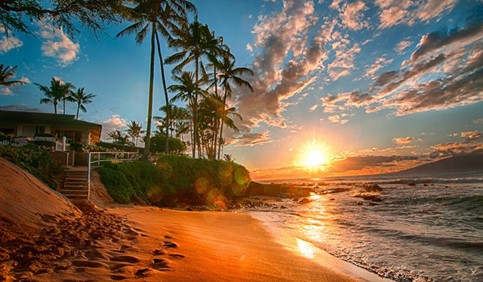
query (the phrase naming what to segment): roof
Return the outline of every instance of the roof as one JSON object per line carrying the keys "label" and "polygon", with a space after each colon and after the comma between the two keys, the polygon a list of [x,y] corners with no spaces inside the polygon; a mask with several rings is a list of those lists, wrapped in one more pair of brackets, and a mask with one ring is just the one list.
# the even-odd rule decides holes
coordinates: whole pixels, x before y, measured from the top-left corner
{"label": "roof", "polygon": [[81,126],[90,128],[95,127],[102,128],[101,124],[92,123],[80,120],[76,120],[74,115],[52,114],[50,113],[32,112],[6,111],[0,110],[0,122],[11,122],[29,124],[39,124],[58,125]]}

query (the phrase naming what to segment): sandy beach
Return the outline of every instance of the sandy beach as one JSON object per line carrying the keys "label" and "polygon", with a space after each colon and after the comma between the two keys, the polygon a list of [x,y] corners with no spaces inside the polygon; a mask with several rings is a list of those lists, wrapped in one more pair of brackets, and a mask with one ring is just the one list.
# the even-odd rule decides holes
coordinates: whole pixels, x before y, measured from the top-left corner
{"label": "sandy beach", "polygon": [[62,196],[49,188],[28,173],[0,158],[0,175],[2,179],[0,198],[0,281],[26,280],[33,281],[191,281],[353,281],[358,279],[286,250],[259,222],[246,213],[177,211],[143,206],[114,206],[110,204],[101,208],[91,203],[73,205]]}

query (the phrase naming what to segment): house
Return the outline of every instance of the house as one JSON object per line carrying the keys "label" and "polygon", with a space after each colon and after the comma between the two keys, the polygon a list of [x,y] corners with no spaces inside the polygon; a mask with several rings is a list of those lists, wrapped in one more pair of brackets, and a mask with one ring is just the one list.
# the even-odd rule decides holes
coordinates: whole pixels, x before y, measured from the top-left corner
{"label": "house", "polygon": [[29,140],[48,141],[48,135],[55,139],[64,143],[77,143],[94,144],[99,143],[102,129],[101,125],[80,120],[76,120],[74,115],[53,114],[49,113],[31,112],[5,111],[0,110],[0,133],[16,137],[23,137]]}

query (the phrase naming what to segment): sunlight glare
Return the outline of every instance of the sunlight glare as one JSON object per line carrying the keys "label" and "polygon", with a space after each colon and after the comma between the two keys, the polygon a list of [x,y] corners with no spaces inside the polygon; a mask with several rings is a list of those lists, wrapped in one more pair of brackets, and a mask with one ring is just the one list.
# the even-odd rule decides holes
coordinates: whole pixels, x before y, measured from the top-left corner
{"label": "sunlight glare", "polygon": [[329,162],[328,155],[326,148],[320,144],[314,141],[302,146],[300,161],[299,162],[300,165],[311,168],[316,167],[327,164]]}

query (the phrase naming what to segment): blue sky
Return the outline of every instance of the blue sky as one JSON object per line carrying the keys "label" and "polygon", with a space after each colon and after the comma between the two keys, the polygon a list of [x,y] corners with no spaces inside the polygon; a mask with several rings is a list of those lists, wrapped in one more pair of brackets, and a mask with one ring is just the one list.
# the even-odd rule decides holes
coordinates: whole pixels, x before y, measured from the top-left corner
{"label": "blue sky", "polygon": [[[228,132],[230,142],[225,151],[260,177],[275,177],[279,175],[291,175],[308,146],[317,146],[332,160],[354,159],[368,161],[367,165],[354,166],[347,171],[376,172],[400,168],[459,153],[482,150],[483,110],[483,0],[460,0],[290,1],[255,1],[211,0],[192,2],[197,6],[200,20],[222,37],[236,57],[238,65],[252,68],[256,75],[250,79],[255,93],[240,88],[232,102],[244,118],[238,133]],[[0,34],[0,63],[18,66],[17,79],[47,85],[54,76],[96,95],[94,103],[87,105],[88,112],[81,115],[81,119],[102,124],[104,133],[123,127],[129,121],[142,121],[145,127],[148,86],[149,44],[136,45],[133,38],[113,38],[127,23],[109,26],[98,38],[84,31],[73,38],[44,24],[35,24],[36,35],[15,34],[8,37]],[[27,85],[0,89],[0,109],[53,111],[53,105],[39,105],[42,95],[33,83]],[[154,109],[163,105],[160,79],[155,84]],[[75,108],[73,104],[66,112],[74,115]],[[166,55],[174,52],[166,48]]]}

